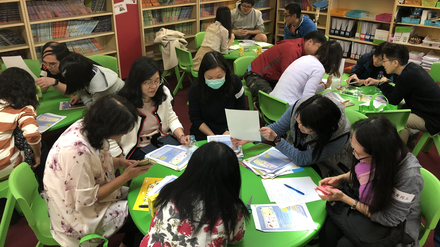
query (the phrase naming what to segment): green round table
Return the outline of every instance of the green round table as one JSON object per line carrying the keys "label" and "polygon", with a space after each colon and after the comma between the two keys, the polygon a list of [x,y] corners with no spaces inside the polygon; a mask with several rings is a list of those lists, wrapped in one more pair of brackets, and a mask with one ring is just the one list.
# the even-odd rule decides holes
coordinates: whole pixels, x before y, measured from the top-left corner
{"label": "green round table", "polygon": [[[327,214],[325,208],[325,201],[314,201],[306,204],[315,223],[317,223],[317,230],[301,231],[275,232],[268,233],[256,230],[252,215],[249,221],[245,223],[246,228],[246,232],[243,239],[238,243],[232,246],[247,246],[251,247],[262,246],[287,247],[296,246],[302,246],[312,240],[319,231],[325,220]],[[145,234],[148,232],[152,218],[147,212],[133,210],[133,207],[145,177],[156,177],[161,178],[172,174],[178,176],[183,172],[178,172],[166,167],[156,164],[146,173],[132,180],[128,196],[128,204],[130,213],[134,222],[142,233]],[[241,165],[240,170],[242,179],[241,196],[246,205],[250,198],[253,195],[252,204],[272,204],[269,199],[261,181],[261,177],[256,175]],[[262,143],[256,144],[249,143],[243,146],[243,150],[245,158],[251,157],[261,153],[271,147],[271,146]],[[310,176],[316,184],[321,180],[320,176],[310,167],[304,167],[306,170],[297,173],[281,176],[282,177],[301,177]],[[207,143],[205,141],[199,143]]]}
{"label": "green round table", "polygon": [[[231,51],[228,53],[223,55],[225,59],[229,59],[233,60],[239,58],[239,53],[238,49],[236,50]],[[260,42],[256,41],[257,46],[251,46],[249,49],[249,51],[244,51],[243,56],[252,56],[256,57],[258,56],[256,52],[254,51],[258,45],[258,43]],[[234,40],[234,42],[230,45],[239,45],[240,42],[238,40]],[[263,49],[269,48],[271,47],[264,47]]]}
{"label": "green round table", "polygon": [[82,108],[67,110],[59,110],[60,102],[66,101],[70,101],[70,97],[68,97],[61,95],[52,88],[54,87],[50,87],[43,95],[43,98],[39,100],[40,105],[37,109],[37,116],[46,113],[52,113],[57,115],[66,116],[65,118],[50,128],[45,132],[56,130],[70,125],[81,118],[83,115],[83,111],[87,108]]}

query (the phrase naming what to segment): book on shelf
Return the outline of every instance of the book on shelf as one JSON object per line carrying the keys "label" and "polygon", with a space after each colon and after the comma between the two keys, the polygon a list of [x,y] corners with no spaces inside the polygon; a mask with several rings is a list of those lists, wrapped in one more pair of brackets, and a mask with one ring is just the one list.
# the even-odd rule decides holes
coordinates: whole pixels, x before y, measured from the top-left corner
{"label": "book on shelf", "polygon": [[0,45],[3,46],[15,45],[22,44],[26,44],[25,40],[20,36],[13,31],[9,29],[0,29]]}
{"label": "book on shelf", "polygon": [[186,166],[188,162],[187,152],[186,148],[179,146],[168,145],[164,145],[164,146],[157,149],[145,155],[145,158],[149,158],[154,160],[159,164],[170,168],[178,171],[183,170]]}

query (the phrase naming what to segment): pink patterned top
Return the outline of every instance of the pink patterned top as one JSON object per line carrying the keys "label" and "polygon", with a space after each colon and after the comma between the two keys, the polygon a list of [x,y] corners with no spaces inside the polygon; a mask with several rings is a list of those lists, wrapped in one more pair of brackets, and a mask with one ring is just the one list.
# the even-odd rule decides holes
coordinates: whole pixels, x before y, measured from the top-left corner
{"label": "pink patterned top", "polygon": [[371,164],[360,161],[355,167],[355,171],[357,178],[358,179],[360,183],[359,194],[359,201],[364,204],[369,205],[371,204],[371,200],[373,196],[373,195],[370,196],[370,200],[368,200],[368,195],[372,193],[371,188],[371,184],[372,183],[368,184],[370,175],[370,170]]}
{"label": "pink patterned top", "polygon": [[[43,182],[46,195],[46,200],[51,226],[50,232],[54,238],[61,246],[78,247],[80,239],[88,234],[95,233],[107,238],[117,231],[125,222],[128,215],[127,201],[121,199],[127,195],[128,190],[118,189],[100,202],[97,197],[98,189],[103,185],[115,179],[113,162],[108,150],[108,142],[105,142],[104,148],[100,150],[93,148],[88,141],[87,137],[81,133],[82,121],[81,119],[70,126],[59,138],[55,143],[49,153],[46,164]],[[96,246],[100,243],[87,243],[81,246]]]}
{"label": "pink patterned top", "polygon": [[[149,231],[142,241],[139,247],[173,247],[171,246],[188,247],[202,246],[209,247],[220,247],[239,242],[243,238],[245,231],[244,218],[240,212],[237,224],[232,235],[227,237],[222,219],[218,219],[211,233],[208,230],[208,224],[204,224],[198,233],[194,233],[195,226],[187,220],[179,220],[179,213],[173,203],[171,201],[163,207],[157,210],[155,215],[151,222]],[[199,205],[199,211],[201,211]]]}

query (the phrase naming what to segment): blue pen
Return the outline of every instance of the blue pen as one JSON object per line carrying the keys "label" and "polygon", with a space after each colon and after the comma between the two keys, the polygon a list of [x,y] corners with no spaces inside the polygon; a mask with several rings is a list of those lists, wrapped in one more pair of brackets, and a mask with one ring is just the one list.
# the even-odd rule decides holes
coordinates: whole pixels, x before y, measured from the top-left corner
{"label": "blue pen", "polygon": [[289,188],[293,190],[301,195],[304,195],[304,193],[286,184],[283,184],[288,188]]}

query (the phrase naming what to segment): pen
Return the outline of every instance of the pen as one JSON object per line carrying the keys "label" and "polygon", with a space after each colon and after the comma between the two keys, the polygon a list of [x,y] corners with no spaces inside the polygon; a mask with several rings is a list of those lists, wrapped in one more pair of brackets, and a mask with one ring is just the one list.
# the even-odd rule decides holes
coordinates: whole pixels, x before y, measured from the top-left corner
{"label": "pen", "polygon": [[304,195],[304,193],[286,184],[283,184],[288,188],[289,188],[293,190],[301,195]]}
{"label": "pen", "polygon": [[247,206],[248,210],[251,210],[251,201],[252,203],[253,196],[251,196],[248,202]]}
{"label": "pen", "polygon": [[149,206],[144,204],[145,205],[139,205],[139,208],[149,208]]}

